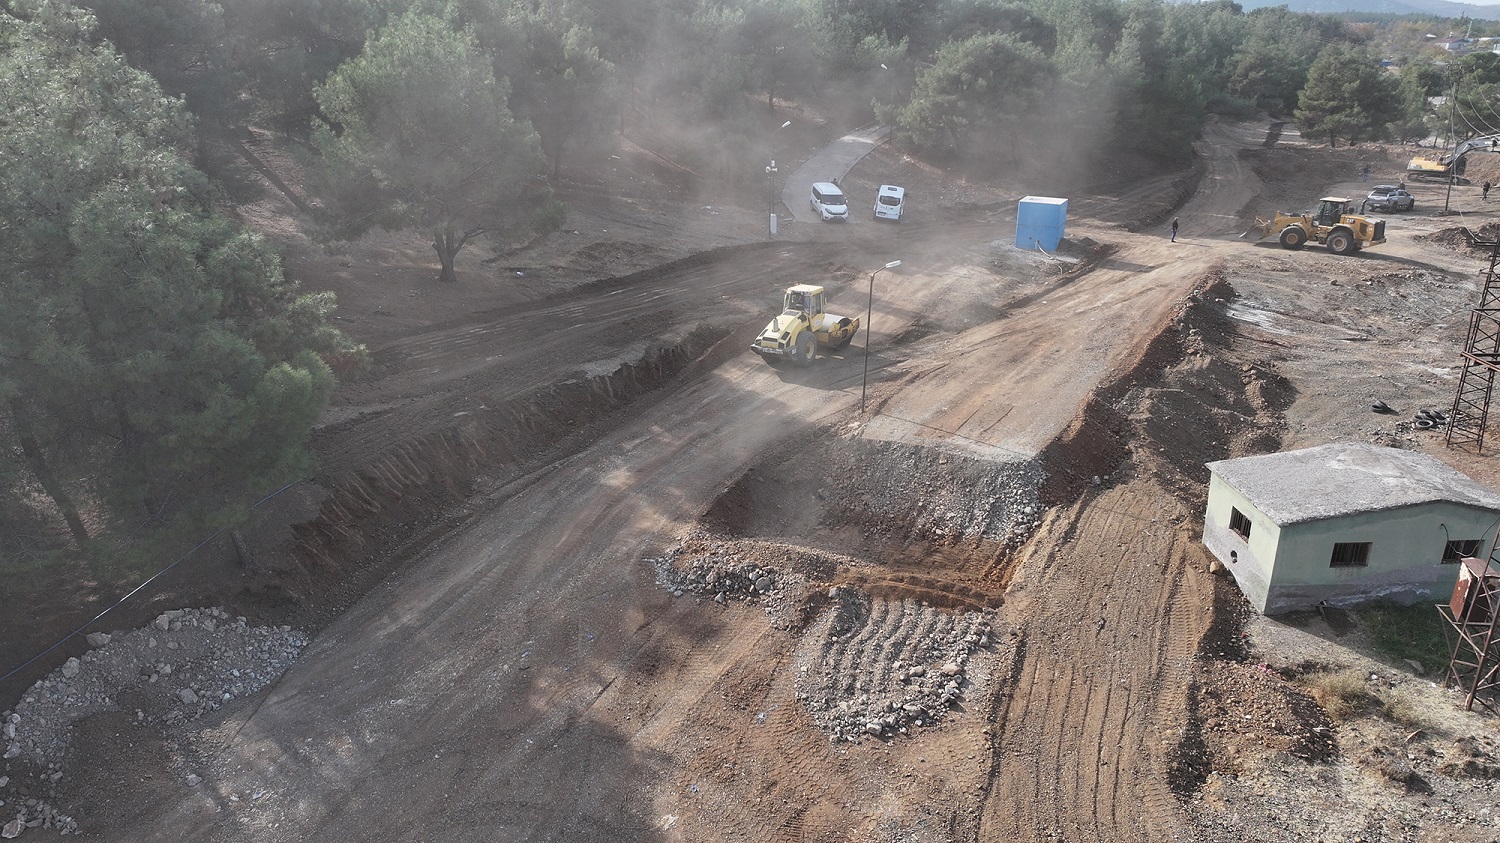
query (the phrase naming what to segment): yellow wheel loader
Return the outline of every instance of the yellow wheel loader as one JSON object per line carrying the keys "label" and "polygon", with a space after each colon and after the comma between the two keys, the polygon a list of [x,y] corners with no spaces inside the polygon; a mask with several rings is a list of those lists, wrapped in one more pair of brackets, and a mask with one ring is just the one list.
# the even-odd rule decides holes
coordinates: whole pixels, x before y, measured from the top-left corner
{"label": "yellow wheel loader", "polygon": [[770,322],[752,344],[750,349],[774,366],[788,361],[800,366],[809,366],[816,359],[818,347],[840,349],[848,345],[859,328],[860,322],[857,317],[844,317],[826,312],[826,293],[821,285],[795,285],[784,290],[783,312]]}
{"label": "yellow wheel loader", "polygon": [[1326,197],[1320,200],[1317,210],[1293,214],[1278,211],[1269,219],[1257,217],[1255,224],[1240,237],[1256,234],[1258,240],[1276,233],[1282,247],[1291,250],[1299,250],[1310,241],[1325,245],[1329,251],[1339,255],[1347,255],[1366,247],[1385,242],[1385,221],[1353,213],[1353,200],[1339,197]]}

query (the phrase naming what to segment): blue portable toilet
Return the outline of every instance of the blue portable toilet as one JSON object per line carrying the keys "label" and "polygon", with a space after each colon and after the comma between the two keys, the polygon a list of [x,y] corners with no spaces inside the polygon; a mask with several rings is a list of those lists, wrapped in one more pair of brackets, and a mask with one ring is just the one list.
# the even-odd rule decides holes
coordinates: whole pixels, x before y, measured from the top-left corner
{"label": "blue portable toilet", "polygon": [[1064,235],[1068,200],[1064,198],[1026,196],[1018,201],[1015,247],[1029,250],[1038,246],[1047,251],[1055,251]]}

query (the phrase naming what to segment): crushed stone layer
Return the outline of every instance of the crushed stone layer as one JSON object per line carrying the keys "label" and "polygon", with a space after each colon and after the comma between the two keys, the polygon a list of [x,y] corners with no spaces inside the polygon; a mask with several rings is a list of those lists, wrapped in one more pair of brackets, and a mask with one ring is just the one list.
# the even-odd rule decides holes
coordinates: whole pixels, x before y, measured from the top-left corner
{"label": "crushed stone layer", "polygon": [[[872,597],[858,589],[825,585],[838,560],[834,555],[798,548],[780,547],[781,566],[767,561],[779,552],[771,543],[711,542],[700,553],[682,553],[680,548],[649,560],[657,572],[658,583],[679,598],[692,594],[722,604],[737,601],[760,605],[778,628],[798,636],[796,696],[831,741],[857,743],[862,739],[891,739],[908,735],[913,728],[936,726],[969,695],[981,695],[988,685],[997,651],[991,635],[991,611],[947,611],[911,599],[891,600]],[[754,558],[738,556],[736,549],[748,547]]]}
{"label": "crushed stone layer", "polygon": [[[9,817],[0,834],[11,839],[27,828],[46,828],[69,834],[77,830],[77,822],[51,805],[56,786],[70,772],[70,765],[84,762],[69,751],[73,726],[91,715],[120,710],[124,694],[137,704],[134,721],[169,731],[182,727],[236,699],[253,695],[280,677],[308,643],[307,635],[288,626],[258,627],[219,608],[168,610],[144,628],[118,633],[91,633],[86,639],[94,649],[71,659],[31,687],[12,711],[0,712],[0,732],[5,748],[0,766],[0,818]],[[187,775],[186,785],[197,785],[196,776]]]}

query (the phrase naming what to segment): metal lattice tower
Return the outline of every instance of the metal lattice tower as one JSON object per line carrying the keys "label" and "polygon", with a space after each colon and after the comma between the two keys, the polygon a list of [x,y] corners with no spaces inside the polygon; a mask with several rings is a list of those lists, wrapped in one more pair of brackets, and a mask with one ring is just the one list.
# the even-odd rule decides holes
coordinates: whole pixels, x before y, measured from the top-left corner
{"label": "metal lattice tower", "polygon": [[1500,367],[1500,280],[1497,276],[1497,267],[1500,263],[1500,240],[1481,240],[1465,227],[1464,232],[1472,245],[1490,250],[1490,259],[1478,305],[1472,310],[1469,330],[1461,356],[1462,370],[1448,422],[1446,442],[1449,447],[1472,445],[1476,453],[1482,453],[1490,408]]}
{"label": "metal lattice tower", "polygon": [[1457,687],[1465,694],[1464,710],[1471,710],[1476,701],[1491,712],[1495,711],[1500,690],[1500,641],[1497,637],[1497,624],[1500,620],[1500,560],[1495,556],[1498,550],[1485,560],[1466,558],[1460,562],[1463,567],[1450,603],[1437,605],[1439,612],[1449,624],[1448,632],[1454,633],[1452,653],[1444,680],[1444,687]]}

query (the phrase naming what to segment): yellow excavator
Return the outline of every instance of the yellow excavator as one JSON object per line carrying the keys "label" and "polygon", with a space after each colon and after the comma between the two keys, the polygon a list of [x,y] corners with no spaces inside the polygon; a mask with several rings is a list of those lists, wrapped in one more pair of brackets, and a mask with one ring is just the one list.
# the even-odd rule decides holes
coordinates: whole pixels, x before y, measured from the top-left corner
{"label": "yellow excavator", "polygon": [[1446,182],[1452,175],[1455,184],[1468,184],[1469,182],[1463,175],[1467,155],[1471,152],[1481,151],[1500,152],[1500,133],[1471,138],[1461,143],[1451,152],[1442,154],[1436,157],[1420,156],[1413,157],[1409,162],[1407,169],[1407,178],[1412,180]]}
{"label": "yellow excavator", "polygon": [[1329,251],[1339,255],[1351,254],[1363,248],[1385,242],[1385,221],[1353,213],[1353,200],[1341,197],[1326,197],[1320,200],[1316,210],[1297,213],[1277,212],[1270,218],[1257,217],[1255,224],[1240,237],[1256,234],[1258,240],[1276,233],[1282,247],[1291,250],[1301,249],[1310,241],[1325,245]]}
{"label": "yellow excavator", "polygon": [[782,312],[769,323],[751,345],[752,350],[773,366],[789,361],[801,366],[810,366],[816,358],[818,347],[841,349],[849,344],[861,324],[858,317],[846,317],[826,313],[826,294],[823,286],[800,284],[785,289]]}

